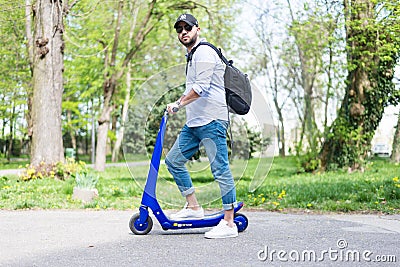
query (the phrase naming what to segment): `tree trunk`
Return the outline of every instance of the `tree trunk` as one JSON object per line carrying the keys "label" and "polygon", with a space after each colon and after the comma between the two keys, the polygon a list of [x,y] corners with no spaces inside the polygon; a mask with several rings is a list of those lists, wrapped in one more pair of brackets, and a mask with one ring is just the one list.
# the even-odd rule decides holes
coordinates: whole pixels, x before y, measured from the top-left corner
{"label": "tree trunk", "polygon": [[63,35],[63,14],[62,1],[58,0],[51,1],[37,0],[34,5],[33,10],[33,22],[34,26],[33,35],[34,46],[32,47],[33,51],[33,83],[32,120],[33,124],[32,131],[31,164],[37,165],[41,162],[49,164],[64,160],[61,120],[61,107],[63,88],[63,52],[64,48]]}
{"label": "tree trunk", "polygon": [[12,115],[11,115],[9,128],[10,134],[8,142],[7,157],[7,161],[9,162],[11,161],[11,157],[13,148],[14,134],[14,129],[15,111],[15,106],[13,103],[12,111]]}
{"label": "tree trunk", "polygon": [[395,162],[398,163],[400,162],[400,112],[399,112],[397,125],[393,141],[392,150],[391,160]]}
{"label": "tree trunk", "polygon": [[111,60],[108,54],[108,49],[105,48],[105,57],[104,64],[105,68],[109,68],[114,71],[111,73],[109,72],[104,75],[105,80],[103,84],[104,100],[102,111],[99,119],[98,120],[99,127],[98,128],[98,134],[96,150],[95,170],[100,171],[104,171],[105,167],[107,150],[107,143],[108,131],[110,127],[111,114],[113,110],[112,98],[114,94],[115,90],[117,86],[118,76],[115,72],[116,61],[119,43],[119,37],[120,33],[123,14],[122,11],[123,11],[124,1],[120,0],[118,4],[118,14],[115,27],[113,45],[111,53]]}
{"label": "tree trunk", "polygon": [[376,40],[385,35],[378,31],[375,19],[375,7],[372,1],[365,0],[344,0],[346,19],[346,35],[349,70],[347,78],[347,88],[338,116],[332,125],[320,153],[321,166],[323,170],[333,167],[347,167],[351,170],[363,170],[364,161],[368,153],[373,135],[382,117],[385,106],[394,87],[392,82],[394,62],[396,62],[394,53],[389,51],[383,56],[378,57],[379,42]]}
{"label": "tree trunk", "polygon": [[[300,70],[301,72],[300,79],[301,77],[300,84],[303,89],[304,93],[304,121],[303,125],[304,125],[303,131],[307,140],[308,144],[308,151],[316,153],[317,149],[317,145],[316,138],[318,131],[315,121],[315,114],[313,100],[314,83],[318,72],[318,60],[317,55],[310,54],[310,50],[308,42],[302,41],[302,36],[297,33],[294,33],[295,40],[298,56],[300,63]],[[295,24],[296,20],[292,9],[290,0],[287,0],[291,17],[292,24]],[[301,27],[308,32],[310,30],[306,27],[310,26],[306,24]]]}
{"label": "tree trunk", "polygon": [[131,87],[131,81],[130,68],[128,68],[127,76],[126,81],[127,79],[127,85],[126,94],[122,110],[121,123],[120,129],[119,129],[115,145],[113,149],[112,156],[112,162],[117,162],[119,158],[120,153],[125,130],[125,124],[127,117],[129,106]]}
{"label": "tree trunk", "polygon": [[164,13],[153,13],[156,4],[156,0],[152,0],[148,5],[148,10],[144,17],[137,33],[134,39],[134,44],[130,50],[129,49],[121,64],[120,69],[116,69],[117,64],[116,60],[119,47],[119,36],[121,27],[120,26],[122,22],[124,1],[120,0],[118,4],[118,14],[115,28],[113,44],[111,54],[111,58],[109,58],[106,42],[102,42],[105,48],[105,55],[104,66],[113,71],[105,74],[105,80],[103,85],[104,93],[104,98],[103,109],[100,117],[98,121],[99,125],[98,130],[98,135],[96,151],[95,169],[98,171],[104,171],[105,169],[106,158],[107,136],[110,125],[111,113],[113,111],[114,107],[112,103],[112,98],[117,87],[118,81],[123,75],[129,63],[139,50],[146,37],[153,29],[155,24],[152,24],[151,20],[154,16],[155,23],[157,23]]}
{"label": "tree trunk", "polygon": [[[124,137],[125,129],[125,124],[129,108],[129,103],[131,95],[131,86],[132,82],[131,77],[131,65],[129,64],[127,65],[126,84],[126,93],[124,103],[122,109],[121,120],[121,124],[120,128],[118,132],[117,138],[112,154],[112,162],[118,161],[121,150],[122,142]],[[135,5],[130,4],[130,8],[132,16],[132,22],[129,33],[128,45],[128,49],[131,50],[132,48],[132,43],[131,41],[133,37],[134,31],[136,27],[137,19],[139,8],[134,6]]]}
{"label": "tree trunk", "polygon": [[91,120],[91,163],[95,165],[95,161],[96,155],[95,156],[96,150],[96,121],[94,107],[94,102],[92,99],[91,104],[92,115]]}
{"label": "tree trunk", "polygon": [[285,143],[285,135],[284,120],[282,114],[282,110],[279,108],[278,107],[277,103],[275,103],[276,108],[277,108],[279,124],[278,131],[278,137],[279,143],[278,141],[279,151],[279,156],[284,157],[285,157],[285,149],[286,144]]}
{"label": "tree trunk", "polygon": [[279,154],[281,157],[285,157],[286,153],[285,150],[286,152],[286,147],[285,130],[283,121],[280,122],[281,124],[280,132],[281,136],[281,145],[279,150]]}
{"label": "tree trunk", "polygon": [[[312,86],[308,85],[305,85],[306,90],[304,90],[305,94],[304,95],[305,106],[304,115],[305,115],[304,120],[304,132],[306,136],[308,145],[309,151],[314,152],[316,151],[317,147],[315,136],[315,131],[316,133],[317,129],[316,127],[314,127],[315,123],[314,108],[313,109],[312,96],[313,91]],[[302,73],[306,71],[302,70]]]}
{"label": "tree trunk", "polygon": [[100,171],[104,171],[105,169],[106,158],[107,150],[107,145],[108,131],[110,128],[110,124],[111,114],[113,110],[113,107],[111,103],[111,99],[116,86],[116,81],[111,81],[107,80],[103,86],[106,93],[104,97],[104,102],[102,112],[100,117],[98,120],[98,130],[96,151],[95,166],[95,170]]}
{"label": "tree trunk", "polygon": [[334,42],[330,41],[329,42],[328,48],[329,52],[329,61],[326,72],[327,76],[327,90],[324,103],[324,120],[323,124],[324,130],[324,138],[326,138],[328,126],[328,113],[329,101],[331,97],[332,83],[333,80],[332,77],[333,59],[334,52],[332,47]]}
{"label": "tree trunk", "polygon": [[[32,13],[33,11],[32,0],[26,0],[25,5],[25,16],[26,20],[25,29],[27,42],[26,43],[31,76],[33,76],[34,49],[33,40],[32,29],[33,31],[33,25],[32,21],[33,17]],[[29,138],[29,142],[31,148],[32,145],[33,122],[32,120],[32,103],[33,99],[32,84],[32,80],[28,83],[27,94],[27,111],[25,115],[25,118],[27,122],[27,135]]]}
{"label": "tree trunk", "polygon": [[[76,152],[77,150],[77,140],[75,130],[71,128],[70,130],[69,128],[69,133],[71,140],[71,147],[75,149]],[[72,117],[72,112],[71,110],[67,110],[67,119],[68,125],[72,125],[72,121],[71,123]]]}
{"label": "tree trunk", "polygon": [[[5,127],[6,123],[7,123],[5,118],[3,118],[2,121],[3,128],[2,126],[1,130],[2,128],[1,133],[1,134],[0,138],[3,139],[5,138]],[[2,146],[0,151],[4,154],[4,157],[6,157],[6,153],[7,149],[6,142],[4,142]]]}

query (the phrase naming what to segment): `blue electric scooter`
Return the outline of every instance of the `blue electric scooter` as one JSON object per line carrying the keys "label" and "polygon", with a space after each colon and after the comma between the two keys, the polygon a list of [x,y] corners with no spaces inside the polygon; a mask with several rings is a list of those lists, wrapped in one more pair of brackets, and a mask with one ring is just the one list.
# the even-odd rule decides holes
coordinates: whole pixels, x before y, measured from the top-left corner
{"label": "blue electric scooter", "polygon": [[[139,213],[134,214],[131,218],[129,224],[130,229],[134,234],[141,235],[147,234],[151,231],[153,224],[152,218],[149,215],[148,207],[150,208],[158,221],[159,221],[163,230],[193,228],[212,227],[217,225],[224,217],[224,212],[222,211],[210,215],[206,215],[203,219],[172,220],[165,215],[158,202],[156,196],[156,186],[162,151],[164,136],[168,117],[168,113],[166,110],[162,118],[153,153],[146,183],[142,197],[141,205],[139,209]],[[243,202],[239,202],[238,205],[234,210],[234,221],[237,226],[239,232],[244,231],[248,225],[248,220],[246,216],[237,212],[243,207]]]}

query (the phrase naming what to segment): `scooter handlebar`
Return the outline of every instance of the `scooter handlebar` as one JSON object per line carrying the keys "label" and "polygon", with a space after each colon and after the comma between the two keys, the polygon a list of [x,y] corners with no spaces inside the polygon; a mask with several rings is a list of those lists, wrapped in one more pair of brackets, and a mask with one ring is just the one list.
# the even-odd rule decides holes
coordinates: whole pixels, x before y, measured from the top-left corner
{"label": "scooter handlebar", "polygon": [[[172,110],[174,112],[178,112],[179,110],[179,108],[175,107],[173,107]],[[164,115],[168,115],[169,113],[167,108],[166,110],[165,108]]]}

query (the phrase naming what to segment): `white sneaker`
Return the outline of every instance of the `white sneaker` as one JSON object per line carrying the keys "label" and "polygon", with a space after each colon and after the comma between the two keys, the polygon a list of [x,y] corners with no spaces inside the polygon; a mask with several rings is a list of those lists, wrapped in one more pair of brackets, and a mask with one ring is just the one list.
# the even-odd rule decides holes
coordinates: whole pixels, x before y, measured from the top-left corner
{"label": "white sneaker", "polygon": [[224,238],[237,237],[238,235],[238,230],[236,224],[234,224],[234,227],[232,227],[228,226],[228,222],[223,219],[222,219],[219,224],[209,231],[205,233],[205,238],[213,239],[220,238]]}
{"label": "white sneaker", "polygon": [[204,218],[204,212],[203,208],[199,207],[201,208],[197,210],[194,210],[190,208],[188,208],[188,203],[186,203],[183,209],[180,211],[174,214],[171,214],[170,217],[173,220],[195,219],[200,219]]}

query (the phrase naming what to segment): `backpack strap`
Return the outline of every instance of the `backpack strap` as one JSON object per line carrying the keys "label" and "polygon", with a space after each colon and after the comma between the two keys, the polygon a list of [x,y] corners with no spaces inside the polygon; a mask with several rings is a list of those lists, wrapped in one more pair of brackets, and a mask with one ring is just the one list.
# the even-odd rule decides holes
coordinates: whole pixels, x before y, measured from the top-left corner
{"label": "backpack strap", "polygon": [[[189,54],[188,52],[187,58],[186,69],[185,71],[187,75],[187,71],[189,62],[191,62],[194,53],[200,45],[206,45],[212,48],[218,55],[225,65],[232,67],[233,67],[233,61],[231,60],[227,60],[223,55],[221,49],[218,48],[212,44],[207,42],[200,42],[197,46],[193,47]],[[230,124],[230,117],[229,112],[229,108],[227,105],[228,115],[228,120],[229,126],[228,124],[230,138],[231,152],[233,156],[233,148],[234,142],[232,132],[232,128]]]}
{"label": "backpack strap", "polygon": [[227,60],[223,55],[221,51],[222,50],[218,48],[212,44],[207,42],[200,42],[197,46],[193,47],[191,51],[187,56],[187,63],[191,61],[194,53],[200,45],[206,45],[214,49],[215,51],[221,59],[226,65],[230,65],[230,67],[233,63],[233,61],[231,60]]}

